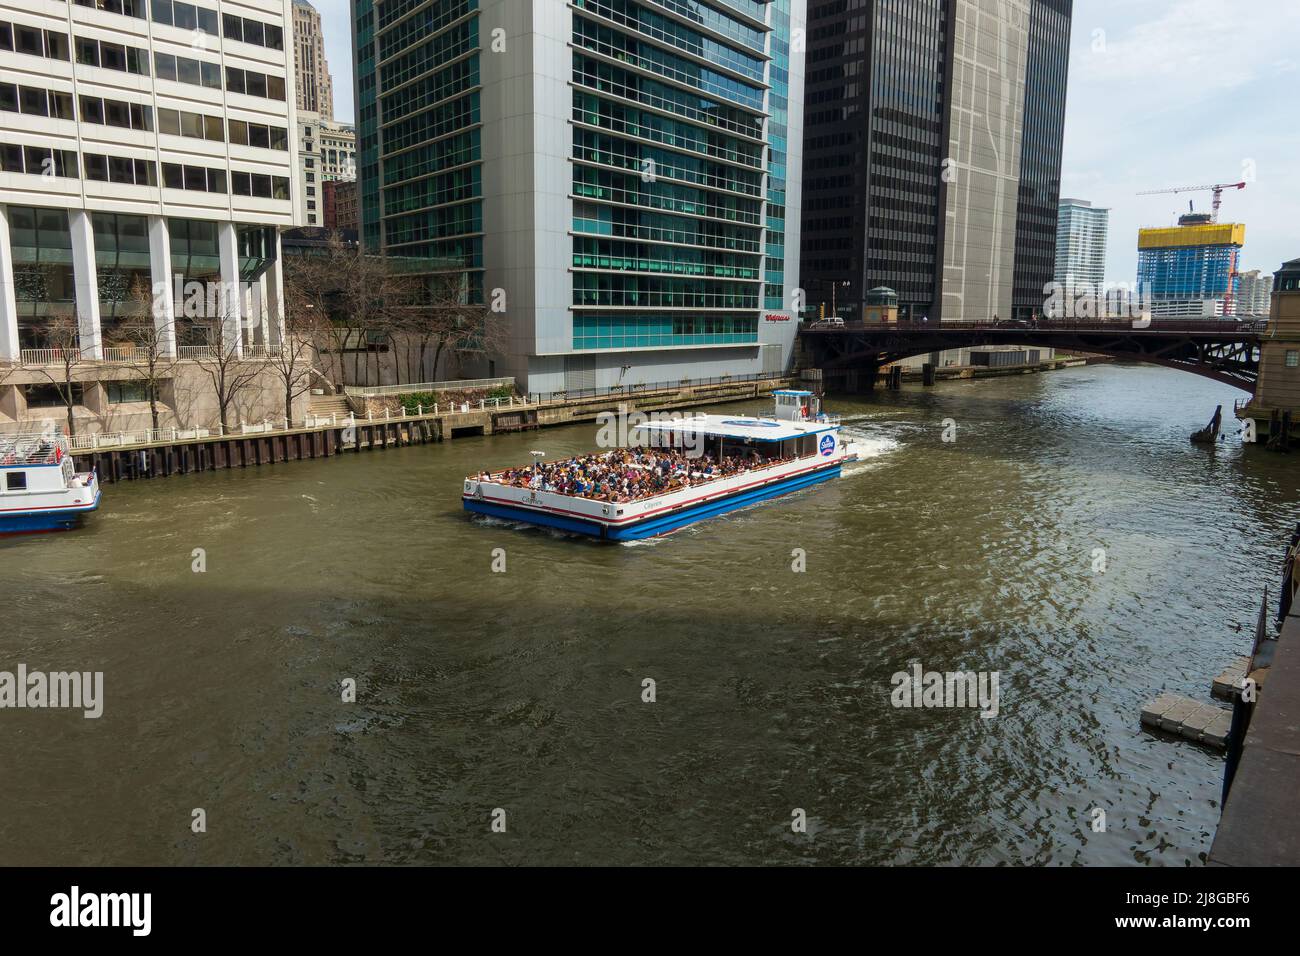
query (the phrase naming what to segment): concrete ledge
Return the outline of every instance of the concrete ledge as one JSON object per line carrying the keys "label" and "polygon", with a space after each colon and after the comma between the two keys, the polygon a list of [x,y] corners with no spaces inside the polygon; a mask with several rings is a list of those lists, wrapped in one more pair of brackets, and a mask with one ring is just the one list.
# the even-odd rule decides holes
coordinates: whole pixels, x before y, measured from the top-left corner
{"label": "concrete ledge", "polygon": [[1261,691],[1244,744],[1244,749],[1210,854],[1210,864],[1230,866],[1300,866],[1300,725],[1300,618],[1289,616],[1284,623],[1270,671],[1267,690]]}

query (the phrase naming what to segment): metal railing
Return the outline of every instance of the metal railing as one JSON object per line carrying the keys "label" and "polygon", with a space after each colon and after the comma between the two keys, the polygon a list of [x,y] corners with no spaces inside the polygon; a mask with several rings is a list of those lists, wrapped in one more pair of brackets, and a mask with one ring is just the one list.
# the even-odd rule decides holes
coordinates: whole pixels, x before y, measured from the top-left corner
{"label": "metal railing", "polygon": [[1108,317],[1099,319],[1045,318],[1021,320],[1005,319],[994,321],[923,321],[872,322],[856,319],[833,324],[824,320],[814,320],[803,323],[799,332],[828,333],[851,331],[865,331],[943,332],[972,330],[987,331],[1114,331],[1124,329],[1154,332],[1179,332],[1238,333],[1262,331],[1267,324],[1254,319],[1241,320],[1216,318],[1199,319],[1173,319],[1125,317]]}
{"label": "metal railing", "polygon": [[619,385],[595,388],[561,390],[552,392],[539,392],[529,393],[528,398],[531,403],[542,404],[588,398],[638,395],[646,392],[714,385],[741,384],[750,382],[771,381],[790,377],[788,372],[764,372],[650,383],[640,383],[623,386]]}
{"label": "metal railing", "polygon": [[[465,403],[418,405],[415,410],[386,411],[381,414],[339,416],[335,414],[324,416],[308,413],[300,423],[286,418],[266,419],[259,422],[241,423],[224,429],[219,424],[207,427],[149,429],[83,434],[67,437],[68,446],[72,451],[81,453],[100,450],[173,443],[212,438],[227,438],[323,428],[353,428],[361,424],[395,423],[414,421],[431,417],[480,412],[488,408],[525,407],[527,402],[517,399],[484,399],[476,404]],[[30,431],[32,426],[28,424],[17,427]]]}
{"label": "metal railing", "polygon": [[181,359],[191,359],[210,358],[215,357],[217,353],[215,347],[208,345],[202,345],[200,346],[179,346],[177,349],[177,356]]}
{"label": "metal railing", "polygon": [[[20,350],[18,365],[33,367],[62,365],[67,361],[77,364],[97,364],[140,363],[149,361],[150,349],[122,346],[103,347],[101,358],[93,358],[80,349],[38,348]],[[186,345],[177,347],[176,358],[184,360],[215,358],[221,355],[221,347],[208,345]],[[273,357],[280,353],[281,345],[247,345],[242,350],[243,357],[249,359],[261,359]]]}
{"label": "metal railing", "polygon": [[81,349],[68,350],[57,348],[38,348],[36,349],[22,349],[20,353],[20,364],[25,365],[39,366],[62,365],[65,361],[82,362]]}
{"label": "metal railing", "polygon": [[512,377],[497,378],[376,386],[344,386],[345,395],[360,397],[376,397],[427,392],[434,392],[460,390],[489,389],[503,387],[513,387],[515,383]]}

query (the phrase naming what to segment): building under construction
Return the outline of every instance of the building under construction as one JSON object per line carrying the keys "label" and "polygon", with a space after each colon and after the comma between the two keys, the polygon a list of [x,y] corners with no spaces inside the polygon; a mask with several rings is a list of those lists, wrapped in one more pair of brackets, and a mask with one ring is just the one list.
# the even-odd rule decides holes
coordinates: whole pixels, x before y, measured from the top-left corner
{"label": "building under construction", "polygon": [[1149,308],[1153,317],[1212,317],[1237,314],[1239,261],[1245,233],[1245,224],[1213,222],[1211,215],[1191,213],[1181,216],[1177,227],[1140,229],[1138,239],[1138,291],[1144,306]]}

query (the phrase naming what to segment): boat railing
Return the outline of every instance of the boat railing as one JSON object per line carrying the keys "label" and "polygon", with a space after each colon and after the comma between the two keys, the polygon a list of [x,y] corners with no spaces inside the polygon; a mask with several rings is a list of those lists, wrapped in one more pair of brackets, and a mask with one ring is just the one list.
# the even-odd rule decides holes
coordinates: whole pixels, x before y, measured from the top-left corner
{"label": "boat railing", "polygon": [[14,435],[0,436],[0,465],[43,465],[57,462],[63,454],[68,454],[68,445],[63,436],[44,433],[27,432]]}

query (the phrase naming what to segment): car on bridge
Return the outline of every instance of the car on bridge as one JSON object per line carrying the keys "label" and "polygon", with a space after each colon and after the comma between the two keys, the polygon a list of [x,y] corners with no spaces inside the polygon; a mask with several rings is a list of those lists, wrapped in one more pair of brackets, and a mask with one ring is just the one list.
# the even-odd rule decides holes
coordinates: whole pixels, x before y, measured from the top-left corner
{"label": "car on bridge", "polygon": [[818,320],[813,322],[808,325],[808,329],[841,329],[845,327],[844,319],[840,317],[831,317]]}

